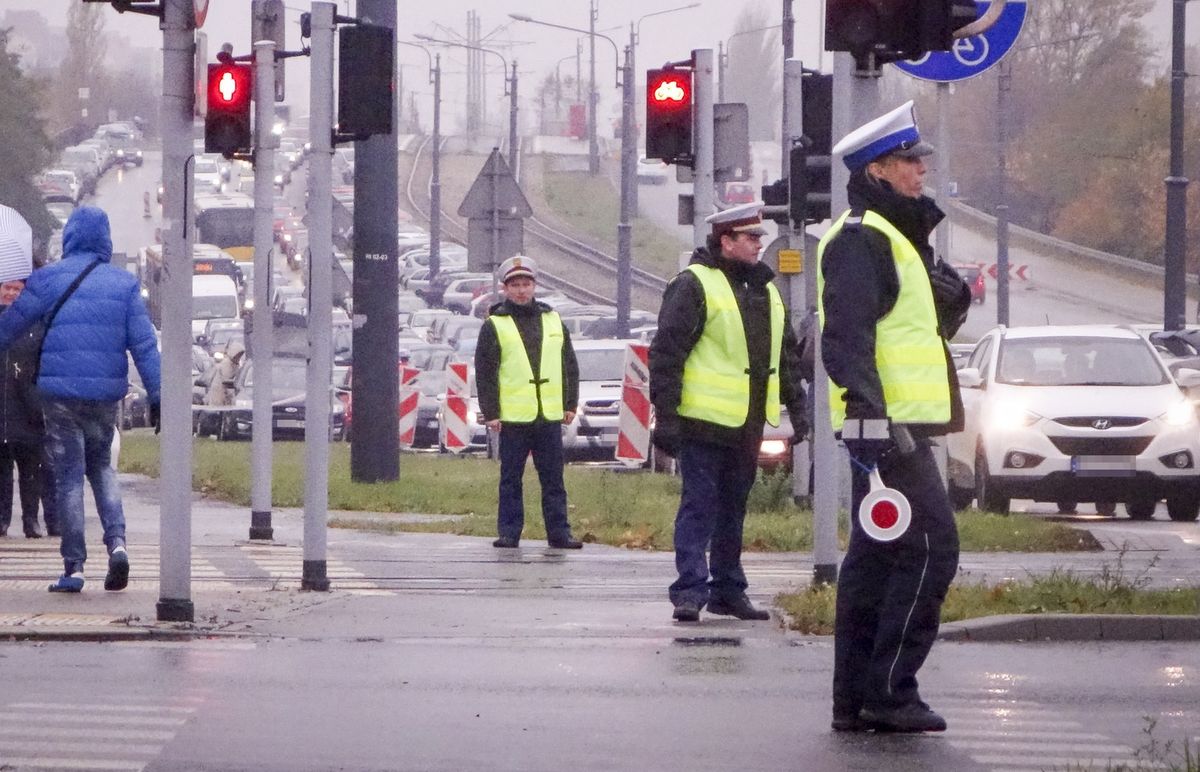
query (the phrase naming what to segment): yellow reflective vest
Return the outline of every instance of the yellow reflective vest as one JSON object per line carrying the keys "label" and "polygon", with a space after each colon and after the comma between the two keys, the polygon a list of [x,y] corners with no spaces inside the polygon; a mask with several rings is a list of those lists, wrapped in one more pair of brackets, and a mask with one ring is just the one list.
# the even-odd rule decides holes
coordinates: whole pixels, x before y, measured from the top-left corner
{"label": "yellow reflective vest", "polygon": [[[729,280],[720,269],[694,264],[687,267],[699,280],[705,295],[706,316],[702,333],[684,364],[679,415],[728,427],[741,427],[746,423],[750,402],[751,367],[742,316]],[[778,426],[780,417],[779,369],[783,335],[785,309],[777,288],[769,283],[767,289],[770,302],[770,332],[771,338],[769,372],[767,380],[766,419],[772,426]]]}
{"label": "yellow reflective vest", "polygon": [[[899,293],[895,304],[889,313],[877,322],[875,351],[876,367],[881,382],[887,415],[894,423],[941,424],[951,420],[951,398],[945,349],[938,331],[937,315],[927,270],[917,249],[899,230],[878,213],[867,210],[862,217],[862,226],[876,229],[888,238],[899,281]],[[831,382],[829,392],[831,422],[835,431],[841,429],[846,416],[845,389]],[[822,266],[826,246],[842,231],[850,211],[842,215],[820,241],[817,254],[818,266]],[[818,270],[818,308],[822,329],[825,319],[823,301],[824,281],[823,272]]]}
{"label": "yellow reflective vest", "polygon": [[535,421],[539,415],[548,420],[557,421],[563,418],[563,387],[562,354],[564,339],[561,319],[556,312],[549,311],[541,313],[542,335],[539,380],[535,378],[529,357],[517,326],[511,316],[497,315],[488,318],[495,328],[501,352],[498,379],[500,403],[500,420],[505,422],[528,423]]}

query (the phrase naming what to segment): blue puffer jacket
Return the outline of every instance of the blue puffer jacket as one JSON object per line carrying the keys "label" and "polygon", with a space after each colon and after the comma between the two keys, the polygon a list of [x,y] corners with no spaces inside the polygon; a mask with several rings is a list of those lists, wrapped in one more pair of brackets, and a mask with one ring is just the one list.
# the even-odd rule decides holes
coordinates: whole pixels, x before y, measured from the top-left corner
{"label": "blue puffer jacket", "polygon": [[128,387],[128,350],[132,355],[152,405],[160,401],[160,361],[156,336],[141,298],[136,278],[126,271],[110,264],[112,249],[109,220],[105,212],[97,207],[80,207],[70,216],[63,233],[64,258],[57,263],[32,273],[23,292],[6,313],[0,315],[0,350],[9,347],[28,327],[45,318],[81,271],[94,261],[101,261],[60,309],[45,337],[38,380],[39,392],[50,397],[114,402],[125,397]]}

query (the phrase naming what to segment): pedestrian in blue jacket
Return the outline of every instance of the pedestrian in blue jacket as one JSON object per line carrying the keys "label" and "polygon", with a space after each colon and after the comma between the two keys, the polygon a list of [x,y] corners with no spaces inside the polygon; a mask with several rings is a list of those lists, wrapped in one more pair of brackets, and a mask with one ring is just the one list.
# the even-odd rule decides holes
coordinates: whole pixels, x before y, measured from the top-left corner
{"label": "pedestrian in blue jacket", "polygon": [[109,557],[104,589],[115,591],[127,587],[129,569],[123,509],[116,472],[111,465],[111,449],[118,405],[128,391],[128,350],[147,390],[152,422],[158,428],[160,392],[160,361],[156,336],[141,298],[136,278],[125,270],[111,265],[112,245],[109,220],[104,210],[86,205],[73,212],[63,231],[63,260],[33,273],[20,297],[0,318],[0,351],[9,347],[30,327],[39,321],[46,325],[37,384],[43,403],[48,452],[57,482],[56,501],[62,539],[63,575],[48,588],[52,592],[81,592],[85,583],[83,571],[87,556],[84,529],[84,476],[92,486]]}

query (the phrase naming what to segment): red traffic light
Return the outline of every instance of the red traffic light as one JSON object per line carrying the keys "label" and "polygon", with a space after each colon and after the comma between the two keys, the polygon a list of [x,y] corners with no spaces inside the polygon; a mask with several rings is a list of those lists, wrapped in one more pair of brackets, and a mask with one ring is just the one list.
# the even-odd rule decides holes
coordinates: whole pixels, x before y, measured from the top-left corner
{"label": "red traffic light", "polygon": [[208,83],[208,103],[210,107],[225,108],[233,108],[251,99],[251,71],[249,65],[235,64],[210,65]]}
{"label": "red traffic light", "polygon": [[692,101],[690,72],[666,73],[647,86],[650,103],[657,107],[667,109],[679,107],[690,106]]}
{"label": "red traffic light", "polygon": [[251,112],[252,98],[252,70],[249,65],[236,63],[222,63],[208,65],[207,96],[207,113],[205,119],[205,153],[221,153],[228,158],[239,152],[248,152],[253,145]]}

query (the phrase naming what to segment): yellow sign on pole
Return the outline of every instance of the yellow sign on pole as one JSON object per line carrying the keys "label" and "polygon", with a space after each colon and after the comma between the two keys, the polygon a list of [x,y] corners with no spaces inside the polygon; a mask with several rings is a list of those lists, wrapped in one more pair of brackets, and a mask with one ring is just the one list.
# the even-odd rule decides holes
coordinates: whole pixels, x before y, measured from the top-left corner
{"label": "yellow sign on pole", "polygon": [[798,274],[803,272],[803,254],[801,250],[795,249],[781,249],[778,253],[778,269],[780,274]]}

